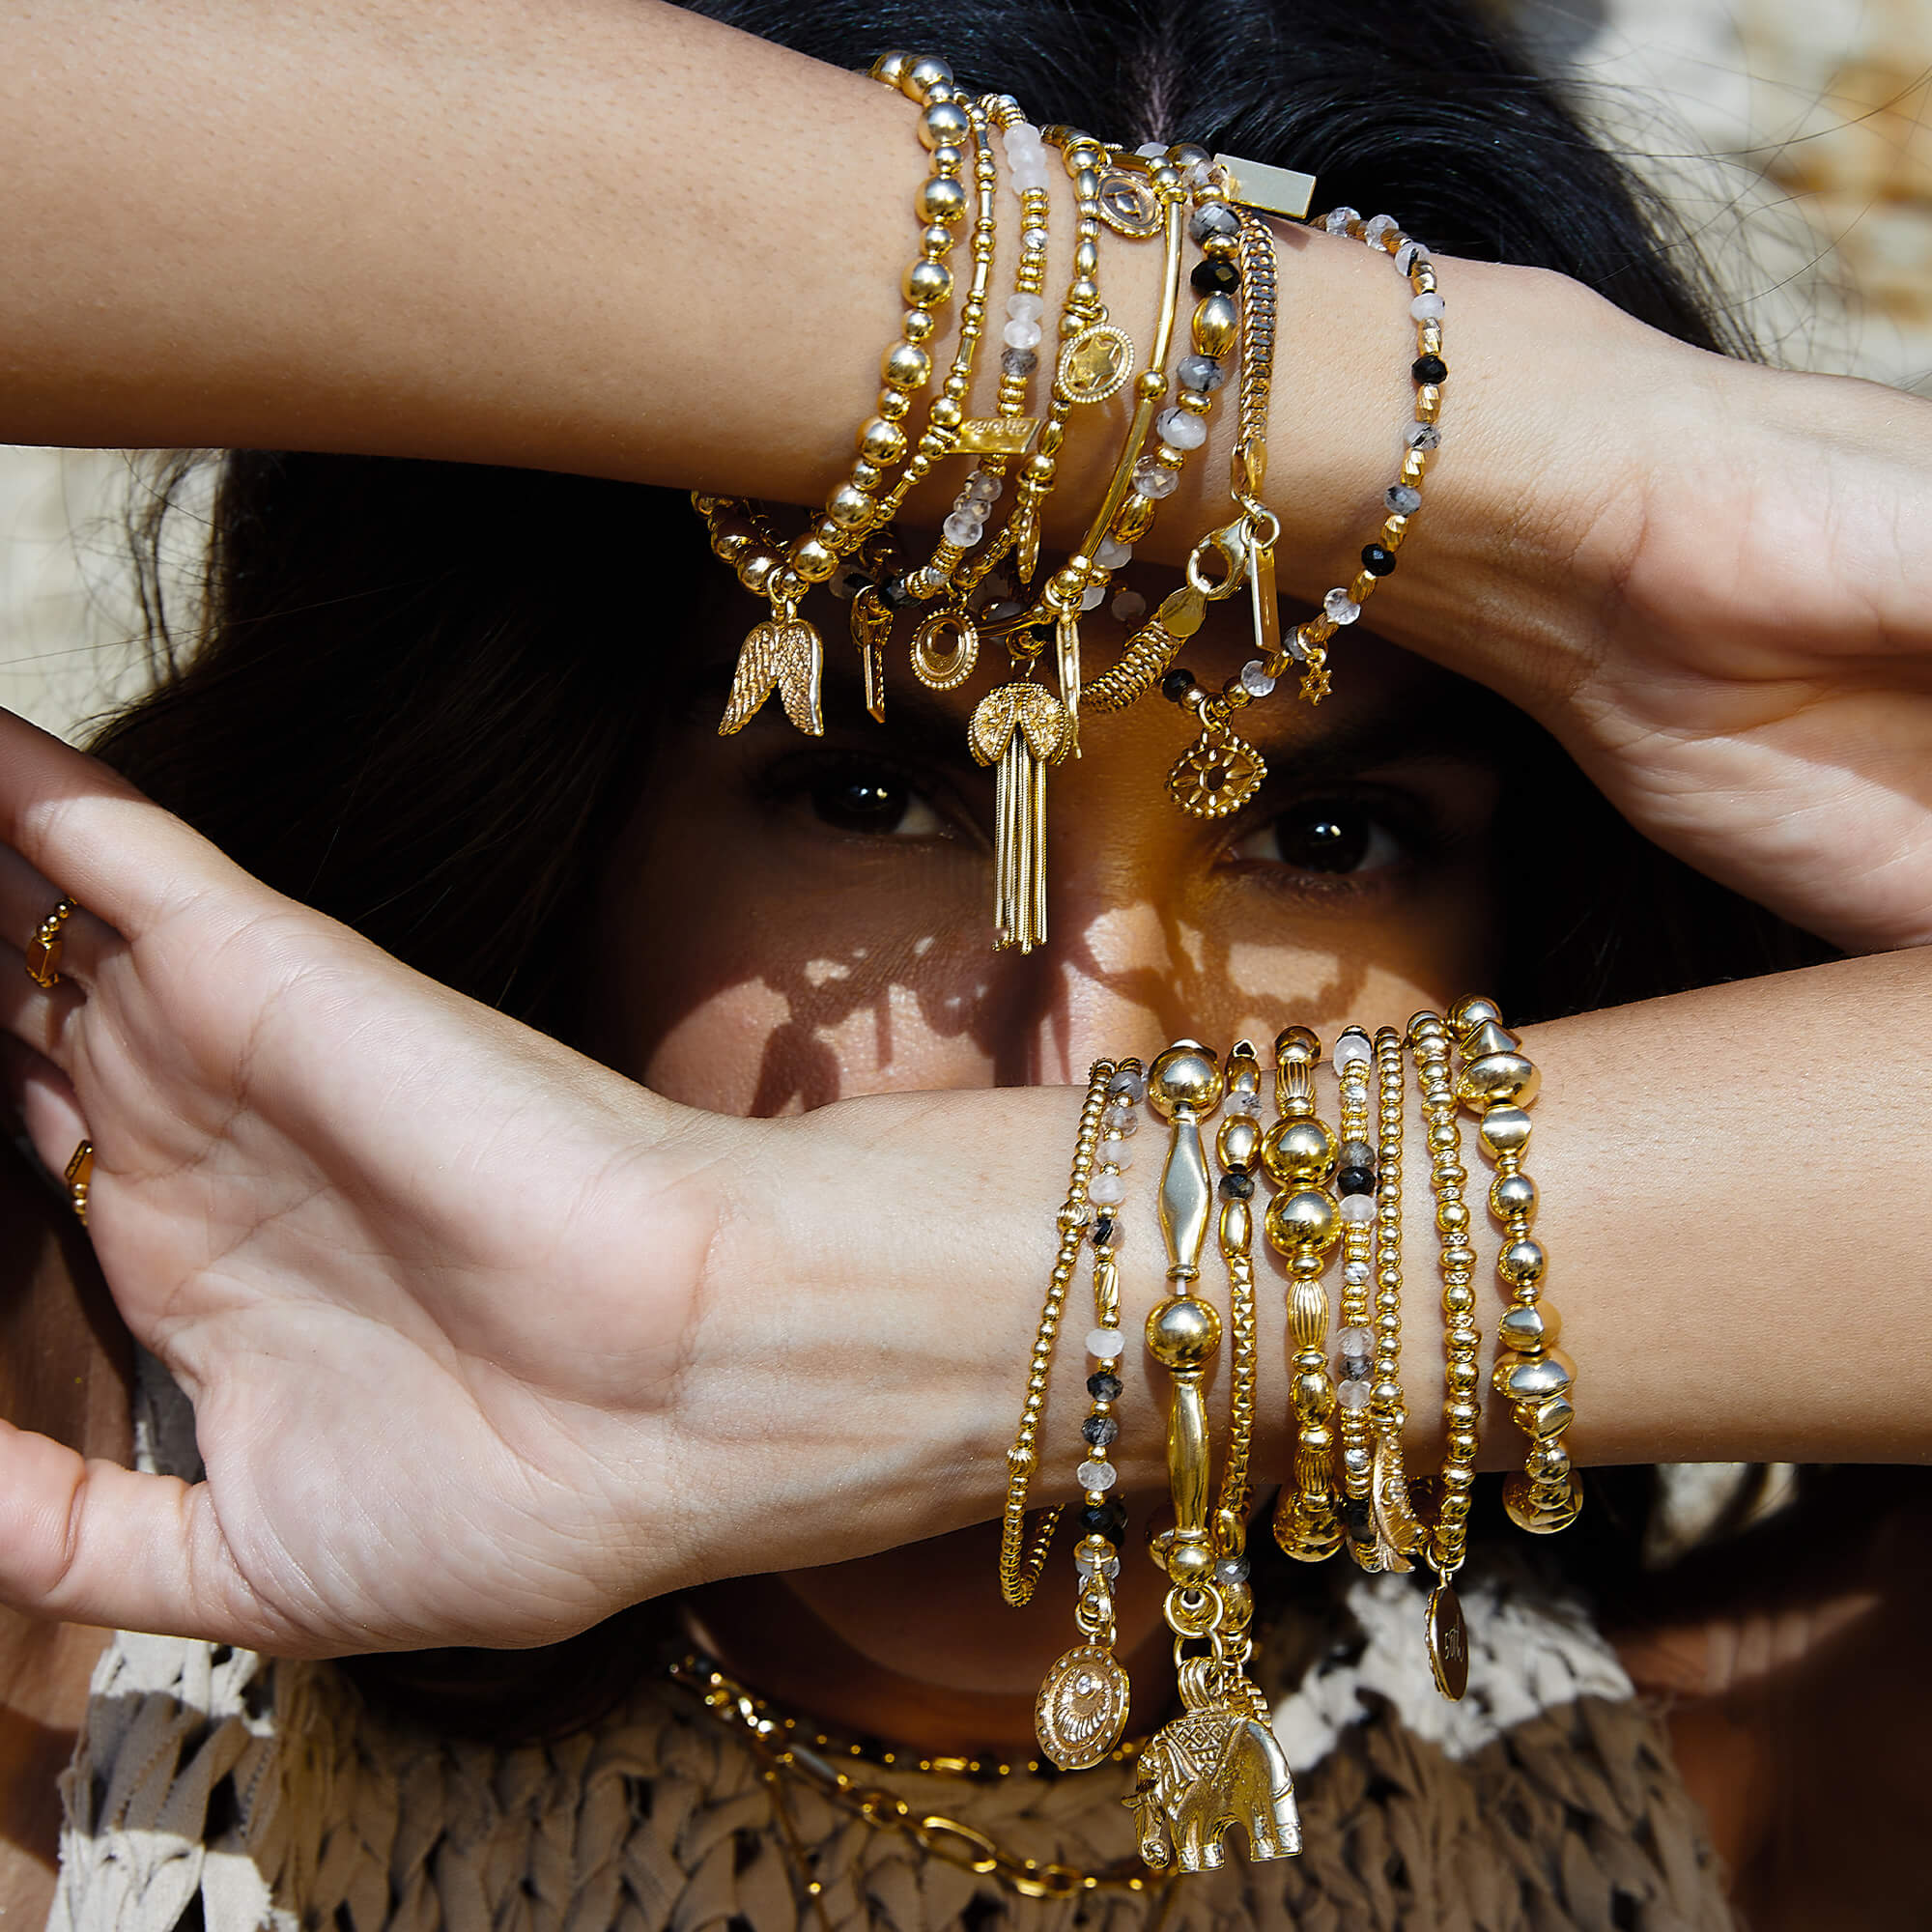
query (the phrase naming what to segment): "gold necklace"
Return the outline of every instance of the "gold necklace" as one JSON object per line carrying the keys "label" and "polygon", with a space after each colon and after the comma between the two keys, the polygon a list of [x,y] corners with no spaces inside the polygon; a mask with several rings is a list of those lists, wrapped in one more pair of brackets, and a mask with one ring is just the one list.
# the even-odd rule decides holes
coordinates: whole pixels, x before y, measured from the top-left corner
{"label": "gold necklace", "polygon": [[[1163,1918],[1174,1880],[1156,1878],[1138,1856],[1091,1871],[1010,1853],[972,1825],[922,1809],[892,1791],[861,1780],[840,1768],[840,1760],[875,1768],[987,1779],[1041,1769],[1037,1759],[1014,1763],[993,1759],[896,1752],[836,1740],[762,1698],[697,1653],[690,1653],[666,1666],[669,1680],[695,1694],[707,1717],[744,1741],[759,1761],[762,1778],[771,1790],[776,1824],[806,1898],[816,1908],[824,1931],[823,1883],[811,1875],[810,1856],[798,1835],[783,1795],[786,1777],[809,1785],[842,1810],[878,1830],[899,1833],[940,1861],[992,1880],[1021,1897],[1061,1900],[1098,1891],[1141,1894],[1160,1901],[1149,1931]],[[1132,1763],[1146,1741],[1132,1739],[1116,1747],[1110,1761]]]}

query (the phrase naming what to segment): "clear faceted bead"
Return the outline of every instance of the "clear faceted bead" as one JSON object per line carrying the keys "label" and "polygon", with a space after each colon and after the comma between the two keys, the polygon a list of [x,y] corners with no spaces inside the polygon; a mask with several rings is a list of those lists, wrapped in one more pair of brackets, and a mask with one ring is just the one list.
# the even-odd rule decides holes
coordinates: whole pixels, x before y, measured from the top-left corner
{"label": "clear faceted bead", "polygon": [[1433,424],[1418,420],[1411,423],[1404,433],[1405,443],[1411,449],[1433,450],[1440,446],[1441,439],[1439,428]]}
{"label": "clear faceted bead", "polygon": [[1108,1084],[1108,1093],[1119,1097],[1121,1102],[1130,1106],[1138,1106],[1146,1097],[1147,1082],[1145,1073],[1122,1069],[1114,1073]]}
{"label": "clear faceted bead", "polygon": [[1088,1354],[1097,1361],[1109,1362],[1119,1360],[1124,1351],[1123,1332],[1118,1328],[1096,1327],[1087,1333],[1085,1345]]}
{"label": "clear faceted bead", "polygon": [[1132,547],[1108,536],[1097,545],[1094,554],[1094,561],[1109,571],[1116,571],[1122,568],[1133,556]]}
{"label": "clear faceted bead", "polygon": [[1339,625],[1352,624],[1359,617],[1361,607],[1348,593],[1346,589],[1338,587],[1329,591],[1323,599],[1323,611],[1331,621]]}
{"label": "clear faceted bead", "polygon": [[1406,516],[1414,514],[1421,506],[1421,496],[1419,491],[1407,485],[1394,484],[1385,491],[1384,500],[1386,507],[1395,514]]}
{"label": "clear faceted bead", "polygon": [[1130,1167],[1135,1152],[1126,1139],[1111,1137],[1101,1142],[1096,1158],[1103,1164],[1122,1168]]}
{"label": "clear faceted bead", "polygon": [[1419,322],[1439,321],[1446,313],[1446,302],[1440,294],[1433,291],[1415,296],[1410,302],[1410,317]]}
{"label": "clear faceted bead", "polygon": [[1346,234],[1351,224],[1360,221],[1361,217],[1357,210],[1344,206],[1331,211],[1324,218],[1322,224],[1325,230],[1332,235]]}
{"label": "clear faceted bead", "polygon": [[1110,607],[1111,613],[1115,619],[1123,624],[1130,624],[1137,621],[1146,613],[1148,600],[1138,591],[1130,588],[1122,590],[1114,599]]}
{"label": "clear faceted bead", "polygon": [[984,530],[980,520],[956,509],[945,519],[942,528],[947,539],[961,549],[968,549],[980,542]]}
{"label": "clear faceted bead", "polygon": [[1156,463],[1144,462],[1135,469],[1133,478],[1136,489],[1149,497],[1157,500],[1172,495],[1179,486],[1179,477],[1176,472]]}
{"label": "clear faceted bead", "polygon": [[1038,296],[1023,293],[1015,293],[1007,298],[1007,312],[1009,319],[1030,322],[1038,322],[1044,314],[1044,303]]}
{"label": "clear faceted bead", "polygon": [[1363,1358],[1372,1356],[1375,1346],[1375,1336],[1371,1329],[1357,1325],[1350,1325],[1338,1330],[1335,1339],[1337,1349],[1343,1355]]}
{"label": "clear faceted bead", "polygon": [[1117,1480],[1117,1471],[1111,1463],[1090,1459],[1080,1464],[1076,1470],[1076,1479],[1083,1490],[1103,1492],[1112,1488]]}
{"label": "clear faceted bead", "polygon": [[1242,687],[1255,698],[1265,698],[1274,689],[1276,680],[1268,674],[1263,663],[1258,659],[1244,665],[1239,674]]}
{"label": "clear faceted bead", "polygon": [[1116,1206],[1124,1201],[1126,1194],[1125,1182],[1119,1174],[1100,1173],[1094,1178],[1089,1186],[1089,1198],[1097,1205],[1104,1207]]}
{"label": "clear faceted bead", "polygon": [[1363,226],[1363,240],[1374,245],[1379,245],[1386,237],[1397,230],[1400,225],[1394,217],[1386,213],[1378,213],[1367,220]]}
{"label": "clear faceted bead", "polygon": [[1208,425],[1201,416],[1171,407],[1155,417],[1154,432],[1167,443],[1178,450],[1190,451],[1200,448],[1207,440]]}
{"label": "clear faceted bead", "polygon": [[1367,1380],[1350,1378],[1342,1381],[1337,1388],[1337,1401],[1345,1411],[1359,1412],[1370,1407],[1372,1397],[1371,1386]]}

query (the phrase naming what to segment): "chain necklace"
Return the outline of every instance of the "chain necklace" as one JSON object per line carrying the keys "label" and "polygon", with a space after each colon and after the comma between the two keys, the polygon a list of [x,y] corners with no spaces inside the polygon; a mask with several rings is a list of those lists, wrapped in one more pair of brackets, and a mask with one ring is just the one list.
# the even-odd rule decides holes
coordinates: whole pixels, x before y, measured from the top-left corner
{"label": "chain necklace", "polygon": [[[1007,1851],[973,1825],[920,1808],[895,1793],[852,1776],[840,1763],[985,1780],[1042,1769],[1037,1759],[1014,1763],[985,1757],[923,1756],[836,1740],[762,1698],[697,1653],[689,1653],[667,1666],[668,1678],[695,1695],[708,1718],[745,1742],[760,1764],[760,1776],[772,1793],[774,1820],[806,1899],[814,1907],[823,1932],[833,1932],[823,1906],[824,1883],[812,1875],[810,1857],[798,1835],[784,1794],[786,1778],[808,1785],[843,1811],[877,1830],[901,1833],[937,1860],[992,1880],[1016,1895],[1036,1899],[1066,1899],[1088,1892],[1132,1893],[1158,1901],[1147,1932],[1155,1932],[1166,1913],[1176,1880],[1154,1876],[1138,1856],[1089,1871]],[[1146,1741],[1130,1740],[1116,1747],[1108,1761],[1131,1764]]]}

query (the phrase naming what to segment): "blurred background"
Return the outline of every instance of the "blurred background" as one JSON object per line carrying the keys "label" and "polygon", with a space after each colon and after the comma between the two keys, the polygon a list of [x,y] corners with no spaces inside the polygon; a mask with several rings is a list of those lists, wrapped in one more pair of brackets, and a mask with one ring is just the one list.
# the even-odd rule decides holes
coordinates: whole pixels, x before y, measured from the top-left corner
{"label": "blurred background", "polygon": [[[1487,0],[1520,28],[1546,68],[1563,78],[1589,118],[1670,197],[1729,282],[1727,293],[1774,359],[1792,366],[1856,373],[1932,396],[1932,0]],[[0,702],[62,733],[138,690],[143,668],[123,524],[133,475],[119,453],[0,448]]]}

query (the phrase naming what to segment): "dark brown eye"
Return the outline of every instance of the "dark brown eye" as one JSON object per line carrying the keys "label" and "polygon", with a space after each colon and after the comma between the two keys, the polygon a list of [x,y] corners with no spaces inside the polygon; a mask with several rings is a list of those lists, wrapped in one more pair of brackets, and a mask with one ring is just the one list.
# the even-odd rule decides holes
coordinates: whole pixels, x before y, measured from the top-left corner
{"label": "dark brown eye", "polygon": [[928,838],[943,834],[944,823],[928,802],[897,773],[878,767],[852,765],[823,773],[813,780],[808,793],[813,814],[824,824],[841,833],[879,837]]}
{"label": "dark brown eye", "polygon": [[1276,861],[1303,871],[1333,876],[1343,876],[1379,869],[1397,862],[1403,856],[1403,841],[1378,810],[1366,801],[1344,799],[1317,799],[1296,803],[1242,839],[1235,849],[1237,857]]}

